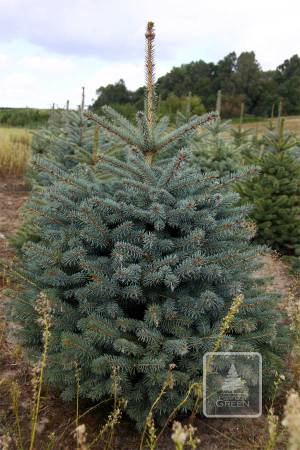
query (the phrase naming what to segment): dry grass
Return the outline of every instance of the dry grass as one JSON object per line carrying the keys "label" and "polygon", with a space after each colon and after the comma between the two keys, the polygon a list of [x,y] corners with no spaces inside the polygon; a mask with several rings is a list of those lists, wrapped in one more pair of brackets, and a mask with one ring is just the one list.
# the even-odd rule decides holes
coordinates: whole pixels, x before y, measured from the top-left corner
{"label": "dry grass", "polygon": [[30,157],[31,133],[27,129],[11,128],[0,128],[0,177],[22,176],[25,172],[28,161]]}
{"label": "dry grass", "polygon": [[[289,117],[285,117],[285,129],[296,134],[298,136],[300,136],[300,116],[287,116]],[[269,124],[271,119],[267,119],[267,120],[259,122],[249,123],[245,123],[243,127],[243,128],[247,129],[251,129],[254,133],[255,131],[259,134],[265,132],[266,128]],[[273,120],[273,124],[275,127],[277,120],[278,119],[274,118]]]}

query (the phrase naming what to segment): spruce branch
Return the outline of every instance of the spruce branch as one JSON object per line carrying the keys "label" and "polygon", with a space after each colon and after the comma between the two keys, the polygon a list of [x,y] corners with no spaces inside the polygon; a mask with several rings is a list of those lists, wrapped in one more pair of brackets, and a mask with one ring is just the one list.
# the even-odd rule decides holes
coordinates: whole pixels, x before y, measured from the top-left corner
{"label": "spruce branch", "polygon": [[103,117],[98,116],[90,111],[85,111],[84,115],[87,119],[91,120],[97,124],[101,127],[105,129],[111,134],[115,135],[123,141],[130,145],[137,145],[137,142],[127,133],[123,131],[126,131],[119,128],[119,127],[112,123],[110,121]]}
{"label": "spruce branch", "polygon": [[123,116],[118,112],[111,107],[106,105],[105,105],[101,108],[103,112],[103,113],[111,119],[115,121],[118,126],[122,127],[127,130],[127,131],[131,136],[133,140],[135,136],[137,132],[137,131],[136,127],[132,125],[130,121]]}
{"label": "spruce branch", "polygon": [[83,85],[82,89],[82,93],[81,106],[81,112],[83,112],[85,107],[85,88]]}
{"label": "spruce branch", "polygon": [[147,153],[151,153],[153,152],[153,148],[154,146],[151,137],[151,131],[149,126],[149,122],[146,118],[143,112],[139,111],[136,115],[136,119],[142,136],[143,136],[143,144],[144,150],[147,157]]}
{"label": "spruce branch", "polygon": [[258,173],[258,168],[254,166],[250,166],[250,167],[242,169],[235,173],[233,173],[225,177],[221,178],[219,178],[217,182],[213,185],[212,185],[210,189],[211,191],[215,189],[222,188],[227,185],[238,181],[241,179],[254,175]]}
{"label": "spruce branch", "polygon": [[[64,182],[69,185],[75,187],[84,192],[86,192],[86,188],[83,187],[82,184],[77,183],[72,175],[67,174],[67,173],[58,167],[50,161],[41,159],[41,158],[36,157],[32,159],[32,165],[36,167],[36,168],[48,173],[59,180]],[[70,178],[72,177],[73,179]]]}
{"label": "spruce branch", "polygon": [[92,165],[95,165],[97,161],[97,154],[99,146],[99,138],[100,128],[97,124],[95,127],[94,134],[93,146],[92,153]]}
{"label": "spruce branch", "polygon": [[82,212],[83,212],[85,216],[84,215],[83,221],[87,220],[86,219],[103,235],[108,238],[109,237],[109,233],[107,227],[102,223],[98,220],[96,218],[94,214],[93,215],[93,210],[87,206],[85,206],[82,208]]}
{"label": "spruce branch", "polygon": [[173,160],[167,169],[165,173],[163,173],[159,182],[159,186],[167,186],[171,179],[172,179],[177,176],[181,168],[184,164],[186,161],[188,154],[187,150],[183,148]]}
{"label": "spruce branch", "polygon": [[170,133],[163,137],[159,143],[155,148],[156,152],[161,150],[176,141],[184,137],[199,127],[204,125],[212,121],[217,119],[219,117],[218,113],[214,112],[210,112],[199,117],[194,118],[182,126]]}
{"label": "spruce branch", "polygon": [[37,214],[45,218],[51,223],[53,223],[58,225],[62,225],[65,223],[62,221],[58,220],[58,219],[53,217],[49,214],[46,212],[35,207],[26,207],[26,211],[32,214],[33,215]]}
{"label": "spruce branch", "polygon": [[119,169],[121,175],[121,171],[123,173],[123,177],[131,177],[129,176],[142,180],[143,178],[142,174],[135,168],[131,165],[120,160],[114,157],[103,154],[102,154],[98,156],[98,166],[100,167],[105,166],[106,170],[113,171],[113,168],[118,169]]}
{"label": "spruce branch", "polygon": [[145,63],[146,87],[146,113],[148,125],[150,130],[154,129],[153,128],[154,120],[154,105],[155,87],[155,83],[154,66],[155,68],[154,59],[154,38],[155,40],[154,23],[152,22],[148,22],[146,31],[145,35],[146,39],[146,59]]}
{"label": "spruce branch", "polygon": [[176,182],[169,187],[169,192],[172,193],[180,191],[182,191],[185,189],[190,189],[196,187],[196,186],[205,184],[208,182],[213,181],[214,183],[209,189],[213,189],[217,182],[213,180],[219,180],[219,178],[216,172],[208,172],[204,175],[200,174],[189,176],[175,180]]}
{"label": "spruce branch", "polygon": [[156,183],[156,178],[154,173],[151,167],[150,166],[152,158],[151,156],[151,160],[149,160],[149,156],[155,154],[151,152],[146,153],[144,158],[142,153],[136,148],[132,148],[132,154],[134,155],[130,162],[136,166],[141,173],[143,179],[149,181],[150,184]]}

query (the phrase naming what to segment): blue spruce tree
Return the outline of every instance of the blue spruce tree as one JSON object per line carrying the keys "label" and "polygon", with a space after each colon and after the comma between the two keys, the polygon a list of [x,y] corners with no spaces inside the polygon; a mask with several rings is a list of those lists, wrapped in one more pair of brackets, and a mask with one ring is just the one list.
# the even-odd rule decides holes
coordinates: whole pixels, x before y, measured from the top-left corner
{"label": "blue spruce tree", "polygon": [[[88,166],[97,164],[97,153],[104,152],[110,155],[114,155],[120,158],[120,147],[121,141],[104,130],[100,130],[99,126],[91,122],[84,117],[84,87],[83,92],[80,109],[78,111],[72,110],[53,110],[50,117],[47,126],[39,130],[33,135],[32,144],[32,152],[33,156],[41,156],[51,161],[54,166],[68,172],[75,170],[78,164],[83,164]],[[11,237],[9,241],[18,252],[28,239],[38,241],[40,238],[38,230],[35,223],[35,216],[28,211],[24,216],[24,222],[16,234]],[[54,179],[51,173],[37,170],[30,165],[27,174],[27,179],[32,189],[32,197],[36,197],[36,201],[42,201],[41,192],[52,184]],[[110,176],[103,174],[100,181],[104,181]]]}
{"label": "blue spruce tree", "polygon": [[[34,134],[32,142],[32,152],[34,156],[39,155],[47,158],[55,163],[58,167],[68,171],[73,169],[77,164],[81,163],[93,166],[96,162],[96,156],[99,151],[117,155],[120,148],[120,141],[114,136],[108,133],[104,130],[99,131],[99,127],[88,120],[84,117],[85,103],[84,87],[83,86],[82,98],[80,107],[78,111],[68,109],[66,110],[54,110],[50,116],[48,125]],[[33,185],[48,185],[52,183],[52,177],[46,174],[42,174],[33,170],[29,170],[28,177]]]}
{"label": "blue spruce tree", "polygon": [[219,176],[225,176],[238,170],[241,166],[242,160],[240,147],[236,147],[228,135],[232,128],[229,121],[223,121],[219,118],[213,122],[209,123],[204,126],[205,132],[200,139],[194,138],[191,143],[192,155],[192,164],[199,170],[205,171],[212,170],[218,173]]}
{"label": "blue spruce tree", "polygon": [[[238,195],[223,188],[244,175],[244,171],[220,179],[214,172],[203,173],[188,166],[189,148],[177,148],[196,128],[214,119],[217,115],[213,113],[192,119],[175,130],[167,132],[165,119],[156,123],[155,108],[153,49],[154,32],[153,23],[149,23],[146,31],[147,53],[146,65],[147,89],[144,112],[138,112],[135,126],[110,108],[104,108],[103,118],[87,112],[86,117],[124,142],[128,156],[126,161],[101,153],[97,167],[78,165],[75,171],[69,172],[46,160],[37,157],[34,162],[37,169],[51,175],[54,183],[43,194],[44,202],[32,201],[31,207],[36,213],[36,221],[41,239],[38,243],[28,242],[24,248],[20,264],[16,270],[23,288],[16,293],[10,303],[9,318],[19,325],[11,330],[31,359],[38,358],[42,350],[42,331],[35,305],[41,291],[46,293],[51,303],[52,320],[46,379],[60,388],[64,398],[70,399],[76,396],[75,366],[81,369],[80,397],[96,400],[110,397],[113,383],[112,374],[117,371],[120,395],[127,400],[126,412],[140,427],[171,371],[173,383],[162,397],[155,411],[157,419],[164,419],[184,397],[190,384],[201,378],[203,354],[212,349],[219,334],[220,326],[236,295],[244,293],[245,299],[222,342],[221,349],[235,351],[260,351],[263,357],[266,381],[271,377],[280,360],[279,356],[284,350],[284,342],[280,336],[278,322],[280,318],[275,298],[263,288],[261,281],[251,273],[258,268],[257,255],[264,249],[248,244],[254,232],[245,219],[246,206],[236,206]],[[171,148],[176,155],[167,163],[156,157]],[[98,173],[114,175],[109,183],[99,183]],[[184,411],[192,410],[195,399],[192,395],[184,406]]]}
{"label": "blue spruce tree", "polygon": [[242,106],[240,122],[238,129],[234,128],[229,120],[225,121],[221,121],[222,94],[219,89],[216,104],[216,110],[219,115],[218,119],[204,125],[204,132],[200,133],[195,133],[191,141],[190,145],[193,157],[191,162],[198,170],[207,171],[212,170],[218,173],[219,176],[225,176],[238,170],[243,164],[243,153],[248,146],[247,136],[249,132],[242,129],[243,111]]}

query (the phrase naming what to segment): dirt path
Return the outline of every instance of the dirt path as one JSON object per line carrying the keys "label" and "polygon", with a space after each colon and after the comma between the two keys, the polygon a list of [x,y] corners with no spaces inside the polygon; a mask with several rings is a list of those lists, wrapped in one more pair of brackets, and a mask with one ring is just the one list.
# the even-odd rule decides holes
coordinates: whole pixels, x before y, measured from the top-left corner
{"label": "dirt path", "polygon": [[11,249],[9,249],[8,242],[8,237],[12,234],[16,232],[21,222],[21,215],[20,208],[24,203],[28,196],[28,188],[23,180],[15,179],[17,180],[12,179],[8,181],[0,181],[0,258],[3,259],[11,257],[13,253]]}
{"label": "dirt path", "polygon": [[288,293],[294,282],[293,277],[290,275],[288,265],[279,257],[275,255],[266,255],[261,258],[265,266],[260,270],[260,275],[263,277],[272,277],[272,281],[268,287],[268,290],[274,292],[280,292],[284,296],[288,295]]}

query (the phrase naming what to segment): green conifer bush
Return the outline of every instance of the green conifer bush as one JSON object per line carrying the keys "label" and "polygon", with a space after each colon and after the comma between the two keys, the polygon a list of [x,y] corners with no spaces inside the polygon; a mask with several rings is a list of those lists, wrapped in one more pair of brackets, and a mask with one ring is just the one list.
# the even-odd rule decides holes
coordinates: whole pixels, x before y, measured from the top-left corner
{"label": "green conifer bush", "polygon": [[[118,393],[127,401],[126,412],[141,427],[152,404],[159,394],[172,369],[172,382],[153,411],[158,419],[165,419],[185,396],[190,383],[201,378],[203,354],[214,347],[222,321],[236,295],[243,293],[246,297],[221,344],[221,351],[260,351],[263,357],[266,383],[280,363],[280,356],[285,350],[285,342],[281,337],[280,313],[276,308],[277,299],[265,290],[260,279],[251,275],[259,266],[257,255],[264,250],[249,243],[254,232],[245,219],[248,207],[237,205],[238,195],[225,189],[231,182],[243,176],[245,171],[222,177],[213,172],[202,173],[188,165],[189,148],[178,148],[178,143],[190,136],[194,129],[217,118],[214,113],[194,118],[173,131],[165,131],[165,119],[156,122],[154,104],[153,54],[154,26],[149,22],[147,29],[147,89],[145,111],[137,114],[137,124],[132,124],[112,109],[106,107],[101,118],[87,111],[86,117],[124,142],[128,157],[123,161],[102,152],[96,168],[79,164],[72,173],[62,169],[50,161],[38,157],[33,161],[37,170],[50,174],[53,180],[51,187],[43,193],[44,202],[32,201],[30,207],[36,211],[36,221],[41,239],[38,243],[28,242],[24,248],[20,264],[16,269],[24,289],[15,294],[9,305],[9,318],[19,325],[12,328],[12,333],[33,360],[40,355],[42,344],[41,326],[35,306],[39,292],[44,291],[51,301],[52,314],[46,375],[47,382],[58,386],[67,400],[76,396],[76,367],[80,369],[80,397],[96,400],[112,397],[113,373],[118,374]],[[174,157],[166,163],[157,157],[172,148]],[[191,411],[195,398],[191,395],[181,411]],[[110,173],[113,177],[108,183],[100,183],[98,175]]]}
{"label": "green conifer bush", "polygon": [[257,238],[261,243],[265,243],[284,254],[291,255],[300,255],[300,167],[297,140],[291,133],[284,131],[283,119],[279,129],[266,132],[263,137],[264,149],[261,158],[256,161],[260,168],[260,173],[251,179],[240,184],[238,189],[243,199],[253,204],[252,217],[257,222]]}
{"label": "green conifer bush", "polygon": [[239,122],[237,127],[230,127],[229,131],[231,136],[233,140],[232,145],[239,153],[240,159],[243,165],[253,164],[258,156],[261,144],[258,136],[257,129],[254,134],[250,129],[246,129],[243,127],[245,106],[242,101],[241,105]]}

